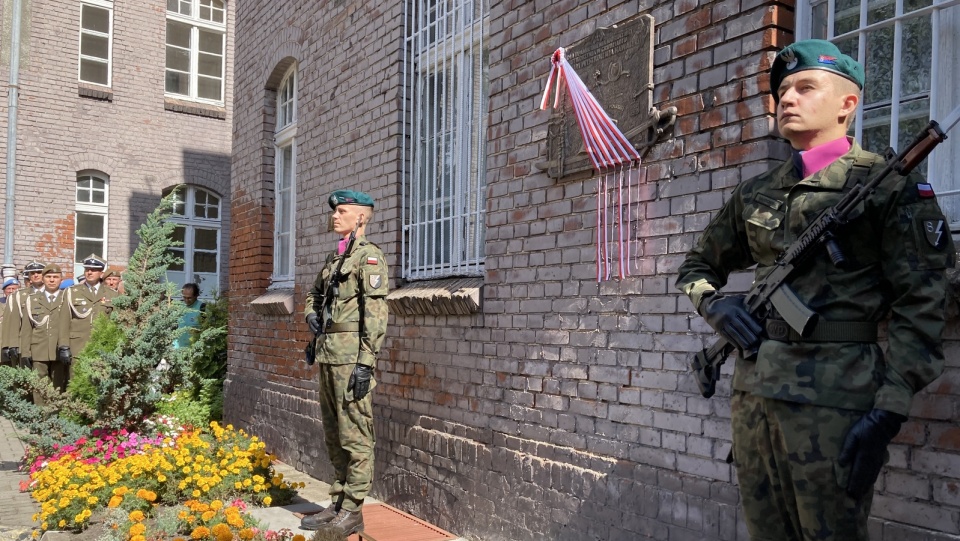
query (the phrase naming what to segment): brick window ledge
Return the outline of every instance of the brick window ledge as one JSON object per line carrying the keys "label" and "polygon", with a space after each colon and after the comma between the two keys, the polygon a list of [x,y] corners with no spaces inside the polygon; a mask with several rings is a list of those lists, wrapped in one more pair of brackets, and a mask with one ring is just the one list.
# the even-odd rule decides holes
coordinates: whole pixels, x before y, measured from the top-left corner
{"label": "brick window ledge", "polygon": [[226,120],[226,109],[223,107],[165,97],[164,100],[164,109],[170,111],[222,120]]}
{"label": "brick window ledge", "polygon": [[386,299],[391,313],[400,316],[425,315],[468,315],[480,312],[482,304],[483,277],[467,277],[465,278],[454,278],[408,283],[390,293]]}
{"label": "brick window ledge", "polygon": [[280,316],[293,314],[294,308],[294,289],[279,289],[272,290],[251,301],[250,306],[254,313],[262,315],[267,315]]}
{"label": "brick window ledge", "polygon": [[80,83],[78,86],[78,96],[96,100],[112,102],[113,98],[113,90],[107,87],[102,87]]}

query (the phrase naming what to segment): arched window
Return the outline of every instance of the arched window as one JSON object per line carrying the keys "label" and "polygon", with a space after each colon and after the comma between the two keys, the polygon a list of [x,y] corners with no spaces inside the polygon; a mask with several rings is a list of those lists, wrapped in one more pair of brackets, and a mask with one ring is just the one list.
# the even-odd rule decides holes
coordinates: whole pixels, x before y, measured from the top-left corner
{"label": "arched window", "polygon": [[77,174],[76,193],[76,219],[74,261],[73,276],[83,276],[82,260],[92,253],[108,259],[108,211],[109,207],[108,186],[108,176],[98,171],[82,171]]}
{"label": "arched window", "polygon": [[272,288],[292,288],[294,283],[296,194],[296,146],[297,124],[297,67],[295,63],[286,73],[277,92],[275,141],[275,201],[274,256]]}
{"label": "arched window", "polygon": [[184,244],[170,250],[183,259],[183,263],[169,268],[167,274],[168,280],[181,285],[192,282],[199,284],[204,298],[208,298],[219,289],[221,210],[221,198],[212,192],[196,186],[186,186],[179,191],[170,220],[177,224],[174,234],[174,239]]}

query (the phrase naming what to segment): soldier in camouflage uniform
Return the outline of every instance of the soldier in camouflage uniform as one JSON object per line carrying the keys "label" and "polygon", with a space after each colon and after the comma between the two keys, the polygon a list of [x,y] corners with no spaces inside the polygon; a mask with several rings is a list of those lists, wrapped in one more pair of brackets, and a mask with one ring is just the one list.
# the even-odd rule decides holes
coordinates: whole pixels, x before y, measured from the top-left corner
{"label": "soldier in camouflage uniform", "polygon": [[320,370],[320,405],[326,445],[336,476],[330,489],[332,504],[321,513],[302,518],[301,528],[311,530],[327,527],[339,529],[346,536],[363,529],[362,506],[373,479],[375,440],[371,391],[376,385],[372,372],[386,331],[388,312],[386,301],[388,276],[385,258],[379,247],[364,238],[364,230],[373,213],[374,200],[365,193],[339,189],[330,196],[329,203],[333,211],[333,228],[342,237],[336,253],[330,254],[305,302],[305,319],[315,336],[315,358]]}
{"label": "soldier in camouflage uniform", "polygon": [[[883,169],[884,159],[863,149],[845,134],[858,106],[864,78],[863,67],[825,40],[806,40],[787,47],[777,55],[770,74],[780,132],[793,146],[794,159],[738,185],[679,269],[677,287],[687,294],[705,320],[740,351],[735,366],[731,403],[733,450],[745,518],[752,541],[866,540],[873,485],[888,457],[887,447],[908,416],[913,395],[942,373],[946,268],[953,265],[956,250],[932,189],[916,172],[906,177],[891,175],[871,194],[836,238],[849,263],[838,269],[825,252],[809,259],[788,284],[800,299],[821,317],[811,336],[801,337],[774,314],[762,326],[744,309],[743,296],[721,293],[730,273],[756,265],[755,277],[760,280],[774,268],[776,258],[822,210],[834,204],[854,180],[866,179]],[[877,344],[877,324],[889,316],[889,347],[886,355]],[[743,351],[759,350],[754,360],[744,359]]]}

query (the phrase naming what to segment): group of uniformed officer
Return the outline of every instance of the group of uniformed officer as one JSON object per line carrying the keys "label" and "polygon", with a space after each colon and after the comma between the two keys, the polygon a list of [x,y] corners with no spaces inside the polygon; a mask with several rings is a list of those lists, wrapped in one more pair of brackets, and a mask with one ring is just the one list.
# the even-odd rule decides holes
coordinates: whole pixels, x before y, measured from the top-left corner
{"label": "group of uniformed officer", "polygon": [[[61,290],[64,275],[58,265],[32,261],[25,266],[24,271],[27,286],[14,292],[6,298],[0,329],[0,364],[31,368],[42,377],[49,378],[58,390],[65,390],[70,377],[73,355],[80,352],[90,339],[93,322],[99,314],[108,313],[112,310],[112,299],[121,294],[103,282],[106,266],[104,259],[94,253],[83,260],[84,275],[82,281]],[[44,400],[35,393],[34,403],[42,404]]]}

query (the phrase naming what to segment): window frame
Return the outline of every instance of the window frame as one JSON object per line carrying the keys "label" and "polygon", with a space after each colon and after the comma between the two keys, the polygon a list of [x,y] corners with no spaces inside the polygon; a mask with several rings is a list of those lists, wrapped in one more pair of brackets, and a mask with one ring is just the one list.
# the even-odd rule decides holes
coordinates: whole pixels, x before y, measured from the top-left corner
{"label": "window frame", "polygon": [[484,270],[486,161],[485,140],[487,99],[489,95],[487,68],[489,61],[485,44],[488,25],[488,7],[483,0],[404,0],[405,15],[403,63],[403,109],[402,156],[405,163],[401,175],[402,200],[401,275],[406,280],[424,280],[456,276],[483,276]]}
{"label": "window frame", "polygon": [[[74,255],[73,270],[75,278],[83,275],[82,260],[91,253],[81,253],[78,248],[77,241],[102,242],[102,252],[96,254],[103,258],[108,258],[109,230],[109,176],[102,172],[90,170],[77,171],[75,184],[74,235]],[[103,223],[103,234],[101,238],[85,237],[80,237],[79,232],[80,215],[88,215],[102,217]],[[81,190],[80,182],[86,179],[91,179],[90,193],[97,191],[103,191],[103,203],[98,203],[91,201],[80,201],[79,194]],[[103,182],[102,190],[93,186],[93,180]]]}
{"label": "window frame", "polygon": [[[113,0],[82,0],[80,7],[80,19],[78,39],[78,69],[77,73],[78,81],[87,84],[91,84],[108,87],[112,87],[112,68],[113,38],[114,23],[113,19],[114,11]],[[82,50],[83,46],[83,39],[85,34],[100,37],[106,37],[108,42],[107,57],[105,62],[107,74],[107,83],[83,80],[82,76],[82,62],[86,60],[101,63],[103,63],[103,59],[83,54]],[[95,8],[107,10],[109,28],[106,34],[99,32],[85,29],[83,25],[83,9],[88,5]]]}
{"label": "window frame", "polygon": [[[183,270],[168,270],[168,280],[173,281],[182,287],[184,283],[193,282],[200,283],[205,281],[197,278],[197,271],[193,268],[194,262],[193,256],[197,251],[195,240],[197,229],[216,230],[216,273],[202,272],[203,275],[213,275],[214,288],[208,287],[201,287],[202,292],[201,297],[206,299],[211,298],[215,291],[219,289],[223,258],[222,250],[223,246],[222,225],[224,201],[221,195],[207,188],[194,185],[185,185],[180,188],[180,196],[174,204],[174,210],[168,219],[179,227],[184,227],[184,246],[171,249],[182,251],[183,265]],[[197,192],[203,192],[218,199],[217,210],[217,218],[201,217],[196,216],[195,208],[197,204]],[[169,278],[169,272],[183,273],[185,279],[182,284]],[[176,214],[176,207],[182,203],[184,210],[184,214]],[[209,249],[201,249],[200,253],[210,253]]]}
{"label": "window frame", "polygon": [[[297,170],[298,90],[298,64],[294,63],[285,73],[277,90],[275,103],[276,119],[274,134],[274,199],[273,264],[270,289],[292,289],[295,283],[296,267],[296,203]],[[288,249],[286,261],[281,260],[282,235],[287,237]],[[287,204],[290,216],[284,216],[282,212],[285,197],[289,197]],[[282,178],[285,173],[289,173],[289,186]],[[290,151],[289,164],[284,157],[288,147]],[[288,118],[283,112],[288,105],[291,112]]]}
{"label": "window frame", "polygon": [[[930,100],[925,119],[943,121],[960,103],[960,76],[955,66],[960,65],[960,7],[960,0],[930,0],[930,5],[909,11],[904,10],[904,0],[887,0],[884,4],[894,6],[893,16],[877,22],[869,22],[868,15],[870,9],[876,9],[883,6],[867,0],[859,0],[859,19],[857,28],[835,36],[836,0],[798,0],[796,8],[796,40],[819,37],[835,42],[857,39],[857,60],[869,70],[865,60],[868,33],[892,26],[894,34],[891,82],[891,96],[885,101],[878,102],[874,110],[889,106],[890,144],[896,151],[902,151],[897,142],[905,136],[914,137],[913,133],[900,133],[900,121],[917,114],[901,110],[924,99]],[[930,21],[931,43],[930,83],[928,91],[906,97],[914,99],[904,100],[900,92],[902,83],[900,55],[902,50],[903,26],[906,22],[925,16]],[[954,172],[960,169],[960,130],[955,129],[946,141],[938,146],[929,157],[925,177],[935,188],[942,208],[954,231],[960,230],[960,178]],[[826,6],[826,36],[813,36],[814,7]],[[856,140],[862,142],[865,109],[859,106],[853,127]]]}
{"label": "window frame", "polygon": [[[189,64],[189,73],[170,68],[165,57],[164,78],[164,96],[168,98],[182,99],[219,106],[225,106],[226,82],[227,47],[227,0],[224,1],[223,15],[224,23],[218,23],[201,19],[199,15],[201,0],[177,0],[182,4],[188,4],[192,6],[191,15],[184,15],[167,9],[165,23],[165,55],[168,48],[173,47],[180,49],[185,49],[178,45],[170,45],[167,33],[170,22],[182,24],[190,27]],[[199,96],[199,79],[213,77],[199,74],[200,50],[200,30],[219,34],[221,41],[221,66],[219,78],[220,84],[220,99],[216,100]],[[171,72],[188,75],[188,94],[183,94],[167,90],[166,76]]]}

